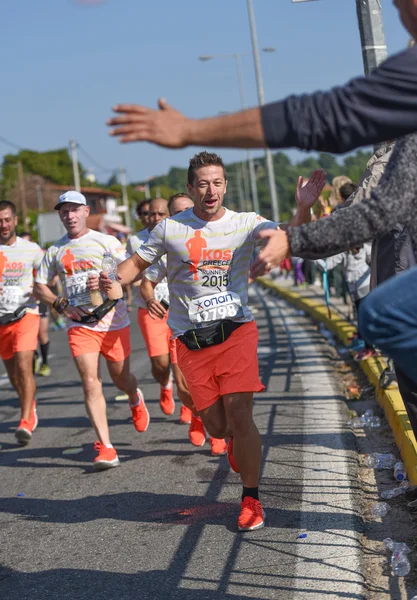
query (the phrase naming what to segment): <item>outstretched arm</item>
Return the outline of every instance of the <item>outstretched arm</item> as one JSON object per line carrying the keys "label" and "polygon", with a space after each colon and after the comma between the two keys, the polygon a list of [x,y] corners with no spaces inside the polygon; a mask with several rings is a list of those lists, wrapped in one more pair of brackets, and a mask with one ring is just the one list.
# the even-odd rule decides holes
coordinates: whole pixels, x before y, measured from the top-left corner
{"label": "outstretched arm", "polygon": [[355,148],[396,138],[417,130],[417,71],[415,67],[417,59],[417,48],[415,47],[392,57],[366,77],[358,77],[345,85],[326,92],[318,92],[308,95],[292,96],[274,103],[233,114],[205,119],[189,119],[168,105],[164,99],[159,100],[159,111],[138,105],[122,104],[115,106],[114,111],[119,114],[106,123],[112,127],[110,134],[118,137],[122,143],[145,141],[172,148],[191,146],[278,148],[296,147],[301,149],[343,153]]}
{"label": "outstretched arm", "polygon": [[[144,260],[136,253],[118,265],[118,278],[121,285],[125,286],[137,280],[142,272],[152,264]],[[101,272],[99,277],[97,289],[99,288],[104,291],[107,292],[112,288],[112,281],[106,273]],[[90,284],[88,289],[93,289]]]}

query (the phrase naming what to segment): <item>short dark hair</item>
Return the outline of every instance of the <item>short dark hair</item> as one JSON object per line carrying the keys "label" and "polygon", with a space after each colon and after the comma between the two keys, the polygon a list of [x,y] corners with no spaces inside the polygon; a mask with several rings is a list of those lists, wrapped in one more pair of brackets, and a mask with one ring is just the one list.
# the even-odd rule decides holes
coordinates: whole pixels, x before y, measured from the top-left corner
{"label": "short dark hair", "polygon": [[136,209],[137,216],[140,218],[140,214],[144,206],[148,204],[149,205],[151,200],[149,199],[145,199],[143,200],[137,204]]}
{"label": "short dark hair", "polygon": [[348,182],[341,186],[339,190],[340,195],[343,201],[345,201],[356,191],[357,187],[354,183]]}
{"label": "short dark hair", "polygon": [[184,197],[189,199],[194,202],[192,196],[185,192],[184,193],[180,192],[170,196],[168,200],[168,207],[169,211],[170,211],[172,203],[178,198]]}
{"label": "short dark hair", "polygon": [[227,181],[227,176],[225,167],[222,158],[216,154],[204,151],[199,153],[192,157],[189,164],[187,182],[188,180],[188,184],[192,185],[194,181],[194,177],[196,170],[208,166],[219,166],[223,168],[224,177]]}
{"label": "short dark hair", "polygon": [[10,209],[14,217],[17,213],[16,207],[14,203],[6,200],[1,200],[0,203],[0,211],[7,210],[5,209]]}

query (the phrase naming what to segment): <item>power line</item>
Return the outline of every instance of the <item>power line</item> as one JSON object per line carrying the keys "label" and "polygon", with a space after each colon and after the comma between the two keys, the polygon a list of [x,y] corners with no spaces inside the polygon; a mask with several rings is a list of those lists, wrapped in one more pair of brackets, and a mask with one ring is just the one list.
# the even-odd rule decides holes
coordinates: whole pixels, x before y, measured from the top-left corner
{"label": "power line", "polygon": [[9,146],[14,148],[18,150],[23,150],[23,148],[22,147],[7,139],[1,136],[0,137],[0,141]]}
{"label": "power line", "polygon": [[118,171],[118,169],[105,167],[99,163],[89,155],[81,145],[77,142],[77,149],[98,169],[105,172],[114,173]]}

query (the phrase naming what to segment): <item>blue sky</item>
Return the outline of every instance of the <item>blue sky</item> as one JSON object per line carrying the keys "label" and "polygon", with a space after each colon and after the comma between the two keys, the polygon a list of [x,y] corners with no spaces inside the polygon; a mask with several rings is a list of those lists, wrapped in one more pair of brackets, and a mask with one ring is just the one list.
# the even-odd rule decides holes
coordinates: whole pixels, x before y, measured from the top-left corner
{"label": "blue sky", "polygon": [[[130,180],[138,180],[166,172],[172,166],[186,166],[193,150],[168,151],[148,144],[122,146],[108,136],[104,122],[111,114],[110,107],[117,102],[135,102],[155,107],[158,96],[163,95],[174,106],[191,116],[206,116],[239,109],[239,96],[233,59],[219,59],[203,63],[197,60],[200,54],[248,52],[242,59],[248,105],[257,103],[249,30],[245,0],[172,1],[108,0],[100,4],[84,5],[74,0],[10,0],[2,5],[2,33],[0,40],[2,63],[2,93],[0,97],[0,135],[27,149],[46,150],[66,146],[70,137],[74,137],[99,164],[112,169],[124,164]],[[354,0],[324,0],[293,5],[290,0],[254,0],[259,46],[275,47],[277,52],[261,56],[266,102],[292,94],[328,88],[361,73],[363,68]],[[408,37],[390,0],[382,0],[389,55],[405,47]],[[227,150],[221,152],[226,162],[245,156],[240,151]],[[0,141],[0,156],[12,150]],[[97,178],[105,180],[109,174],[96,169]],[[85,168],[94,165],[80,155]]]}

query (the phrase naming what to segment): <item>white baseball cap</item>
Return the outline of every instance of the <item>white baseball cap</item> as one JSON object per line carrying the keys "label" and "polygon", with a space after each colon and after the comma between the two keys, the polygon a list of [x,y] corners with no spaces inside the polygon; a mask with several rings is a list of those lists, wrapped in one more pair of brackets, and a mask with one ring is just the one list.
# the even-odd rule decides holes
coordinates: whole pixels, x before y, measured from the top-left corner
{"label": "white baseball cap", "polygon": [[65,203],[73,203],[82,205],[87,206],[87,202],[84,195],[74,190],[71,190],[66,192],[59,197],[59,202],[55,205],[54,209],[57,210]]}

